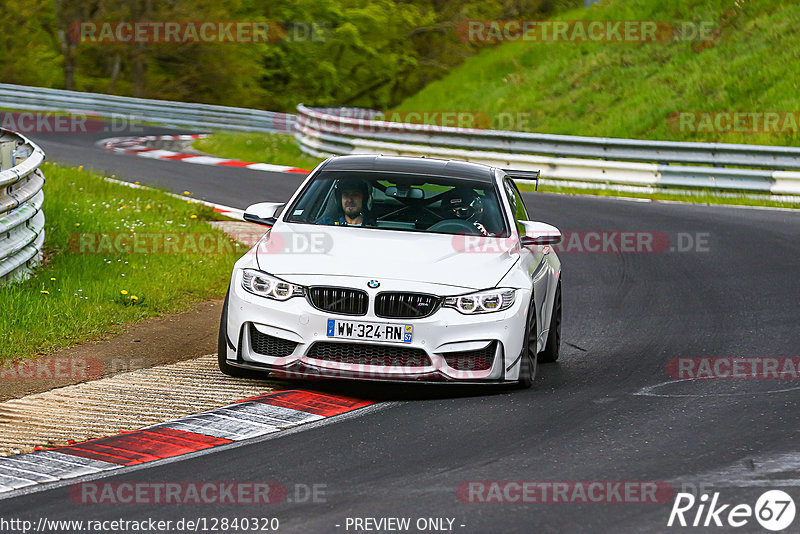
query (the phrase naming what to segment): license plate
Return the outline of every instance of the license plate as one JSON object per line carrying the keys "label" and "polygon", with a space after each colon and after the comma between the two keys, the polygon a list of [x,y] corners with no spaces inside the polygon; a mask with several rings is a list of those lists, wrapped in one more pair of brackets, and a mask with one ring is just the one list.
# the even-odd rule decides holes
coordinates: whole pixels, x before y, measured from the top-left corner
{"label": "license plate", "polygon": [[387,342],[410,343],[413,337],[413,325],[348,321],[335,319],[327,319],[327,337],[332,338],[360,339]]}

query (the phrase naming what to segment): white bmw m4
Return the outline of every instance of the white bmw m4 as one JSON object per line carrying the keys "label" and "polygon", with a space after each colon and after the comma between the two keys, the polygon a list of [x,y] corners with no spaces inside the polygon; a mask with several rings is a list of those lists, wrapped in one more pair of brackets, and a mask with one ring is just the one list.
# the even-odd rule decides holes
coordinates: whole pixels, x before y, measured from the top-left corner
{"label": "white bmw m4", "polygon": [[531,220],[513,178],[536,178],[539,172],[503,170],[473,163],[409,157],[343,156],[327,159],[314,170],[286,204],[258,203],[247,208],[244,219],[268,226],[262,239],[235,264],[221,319],[218,354],[220,371],[233,376],[251,376],[255,370],[286,378],[337,378],[418,382],[513,383],[530,388],[539,362],[554,362],[559,356],[561,316],[560,260],[550,246],[562,240],[558,228]]}

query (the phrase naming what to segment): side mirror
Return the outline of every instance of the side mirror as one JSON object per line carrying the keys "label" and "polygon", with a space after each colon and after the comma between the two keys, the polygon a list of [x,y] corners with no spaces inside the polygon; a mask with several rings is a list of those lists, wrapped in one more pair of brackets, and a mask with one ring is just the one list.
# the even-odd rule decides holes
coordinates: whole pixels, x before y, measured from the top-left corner
{"label": "side mirror", "polygon": [[520,221],[524,229],[524,235],[520,237],[521,246],[546,245],[550,245],[560,243],[562,239],[562,235],[559,229],[546,223],[530,221]]}
{"label": "side mirror", "polygon": [[251,205],[245,211],[243,216],[244,220],[255,223],[271,227],[277,222],[276,214],[285,205],[282,203],[277,203],[265,202]]}

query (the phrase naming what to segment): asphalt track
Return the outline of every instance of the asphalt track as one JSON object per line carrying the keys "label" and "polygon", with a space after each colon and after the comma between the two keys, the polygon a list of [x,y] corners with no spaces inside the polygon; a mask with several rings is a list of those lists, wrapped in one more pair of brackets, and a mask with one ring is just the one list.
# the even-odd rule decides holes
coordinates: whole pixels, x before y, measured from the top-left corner
{"label": "asphalt track", "polygon": [[[666,526],[672,503],[481,503],[460,501],[456,489],[470,481],[665,481],[677,490],[705,484],[707,493],[720,492],[720,502],[753,504],[764,490],[782,488],[800,505],[800,380],[703,380],[676,382],[667,374],[667,362],[677,357],[798,357],[800,334],[798,259],[800,255],[800,214],[788,212],[537,194],[525,194],[533,218],[557,225],[564,231],[663,231],[677,248],[678,234],[706,240],[699,250],[646,253],[562,253],[564,318],[562,359],[542,367],[532,390],[393,387],[337,383],[313,384],[321,390],[386,401],[375,408],[252,442],[108,476],[104,482],[274,481],[289,487],[289,501],[271,505],[89,505],[73,503],[66,486],[0,500],[0,516],[31,519],[177,519],[189,517],[278,517],[281,532],[366,532],[347,527],[347,518],[409,517],[413,528],[417,518],[452,518],[454,532],[473,533],[694,531],[699,529]],[[113,171],[117,178],[191,191],[197,197],[241,208],[258,200],[284,200],[303,177],[107,154],[93,145],[94,136],[34,136],[51,159]],[[293,495],[295,485],[325,484],[325,494],[314,503]],[[767,532],[753,518],[737,532]],[[143,135],[175,132],[147,128]],[[706,529],[717,533],[734,530],[728,526]],[[799,517],[786,532],[797,532]]]}

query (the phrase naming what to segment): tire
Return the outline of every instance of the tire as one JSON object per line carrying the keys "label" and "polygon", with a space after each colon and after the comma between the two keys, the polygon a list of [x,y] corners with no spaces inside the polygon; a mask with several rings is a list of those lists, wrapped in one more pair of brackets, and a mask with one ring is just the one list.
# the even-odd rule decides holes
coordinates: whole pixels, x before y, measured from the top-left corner
{"label": "tire", "polygon": [[229,376],[240,378],[263,378],[269,373],[253,371],[232,366],[227,363],[227,342],[226,335],[229,297],[229,289],[224,300],[221,316],[218,339],[218,365],[221,372]]}
{"label": "tire", "polygon": [[541,363],[551,363],[557,361],[560,355],[561,326],[562,314],[561,291],[561,284],[560,279],[557,284],[550,324],[550,327],[546,344],[544,350],[538,354],[538,361]]}
{"label": "tire", "polygon": [[531,387],[535,379],[537,368],[537,359],[535,355],[537,332],[536,323],[535,304],[532,296],[531,305],[528,314],[525,332],[520,364],[520,372],[518,380],[518,388],[527,389]]}

